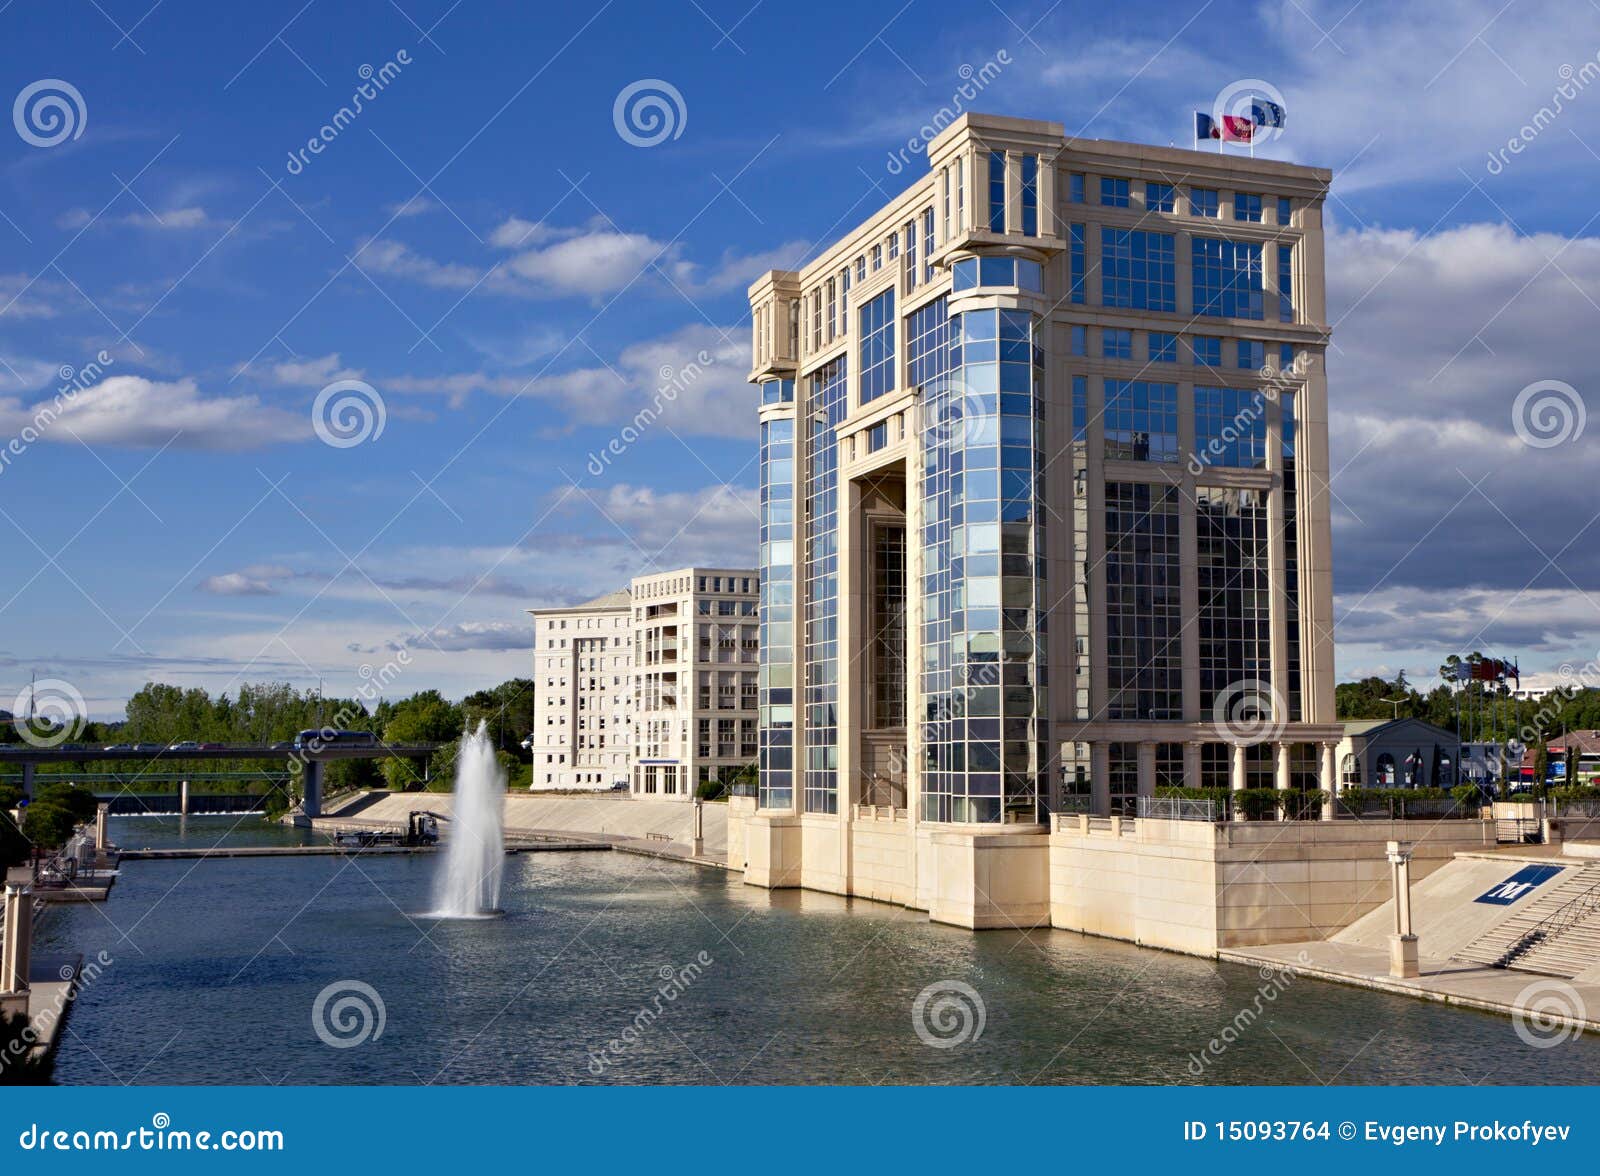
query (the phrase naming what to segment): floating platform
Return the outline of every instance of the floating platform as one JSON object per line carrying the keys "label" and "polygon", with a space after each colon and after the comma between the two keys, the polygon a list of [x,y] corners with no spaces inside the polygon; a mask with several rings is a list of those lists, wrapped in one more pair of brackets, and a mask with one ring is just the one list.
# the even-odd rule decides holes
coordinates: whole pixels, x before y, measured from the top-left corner
{"label": "floating platform", "polygon": [[[377,846],[355,847],[321,844],[302,846],[233,846],[124,849],[121,854],[122,861],[143,860],[169,860],[215,858],[261,858],[303,856],[362,856],[428,854],[439,853],[444,846]],[[577,841],[541,841],[506,844],[505,851],[508,855],[532,852],[598,851],[610,850],[611,846],[605,843]]]}

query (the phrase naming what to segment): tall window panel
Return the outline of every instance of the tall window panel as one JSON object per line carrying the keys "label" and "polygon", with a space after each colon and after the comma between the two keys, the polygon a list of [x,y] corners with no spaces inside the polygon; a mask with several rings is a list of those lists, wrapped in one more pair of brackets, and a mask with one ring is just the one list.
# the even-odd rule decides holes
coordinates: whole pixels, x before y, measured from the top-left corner
{"label": "tall window panel", "polygon": [[1006,183],[1005,185],[1006,155],[1004,151],[990,151],[988,161],[988,182],[989,204],[988,227],[991,232],[1000,233],[1005,232]]}
{"label": "tall window panel", "polygon": [[1293,246],[1280,244],[1277,248],[1277,284],[1279,315],[1279,320],[1283,322],[1294,322],[1295,316],[1293,289]]}
{"label": "tall window panel", "polygon": [[1171,234],[1103,227],[1101,233],[1102,302],[1105,306],[1170,312],[1176,310],[1175,237]]}
{"label": "tall window panel", "polygon": [[760,571],[759,754],[759,805],[763,808],[786,809],[792,807],[794,782],[794,420],[777,419],[764,422],[761,430],[759,567]]}
{"label": "tall window panel", "polygon": [[1263,493],[1253,490],[1201,487],[1196,490],[1199,609],[1200,707],[1208,718],[1217,701],[1236,682],[1270,682],[1270,641],[1267,516]]}
{"label": "tall window panel", "polygon": [[1105,554],[1108,718],[1115,720],[1182,718],[1180,510],[1177,486],[1143,483],[1108,483],[1105,490],[1106,512]]}
{"label": "tall window panel", "polygon": [[889,289],[867,302],[859,311],[860,324],[859,339],[859,394],[861,403],[868,403],[894,390],[896,385],[895,316],[894,290]]}
{"label": "tall window panel", "polygon": [[1264,293],[1262,269],[1262,246],[1258,243],[1237,242],[1219,238],[1197,237],[1192,240],[1193,294],[1194,312],[1199,315],[1258,320],[1264,319]]}
{"label": "tall window panel", "polygon": [[1038,218],[1038,156],[1030,154],[1021,156],[1021,198],[1022,232],[1028,236],[1037,236],[1039,231]]}
{"label": "tall window panel", "polygon": [[1076,223],[1069,225],[1069,252],[1070,280],[1069,295],[1071,303],[1080,304],[1085,303],[1086,293],[1086,266],[1085,225]]}
{"label": "tall window panel", "polygon": [[1106,457],[1115,459],[1143,461],[1176,462],[1178,454],[1177,384],[1107,379],[1105,383],[1105,401],[1103,417]]}
{"label": "tall window panel", "polygon": [[838,795],[838,629],[838,486],[835,429],[845,416],[847,364],[841,357],[810,376],[805,418],[809,432],[805,478],[805,529],[804,657],[805,753],[803,809],[808,812],[837,813]]}
{"label": "tall window panel", "polygon": [[1292,391],[1285,391],[1280,397],[1281,415],[1280,441],[1283,459],[1283,513],[1285,568],[1283,588],[1285,617],[1287,633],[1286,701],[1289,721],[1303,721],[1299,570],[1298,525],[1295,445],[1296,441],[1295,397]]}
{"label": "tall window panel", "polygon": [[907,678],[906,651],[906,530],[904,524],[883,524],[873,526],[871,560],[871,643],[872,725],[878,729],[904,728],[906,719],[905,705]]}
{"label": "tall window panel", "polygon": [[1051,756],[1042,700],[1046,689],[1039,650],[1046,636],[1037,561],[1044,550],[1037,484],[1043,465],[1038,443],[1043,373],[1043,349],[1035,342],[1033,316],[1022,311],[982,310],[952,318],[951,378],[932,399],[924,439],[924,631],[924,820],[944,822],[1038,821]]}

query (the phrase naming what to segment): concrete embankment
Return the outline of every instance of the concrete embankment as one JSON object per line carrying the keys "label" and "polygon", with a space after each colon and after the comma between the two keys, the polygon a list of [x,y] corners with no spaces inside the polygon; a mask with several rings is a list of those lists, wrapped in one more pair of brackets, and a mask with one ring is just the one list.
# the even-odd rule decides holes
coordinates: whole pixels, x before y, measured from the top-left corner
{"label": "concrete embankment", "polygon": [[[512,792],[505,799],[505,829],[507,838],[565,837],[604,843],[624,851],[724,867],[727,847],[727,805],[710,802],[702,806],[703,856],[690,857],[693,828],[693,804],[680,801],[637,799],[611,795],[554,797]],[[411,811],[428,810],[447,820],[441,829],[448,838],[453,797],[443,793],[393,793],[365,801],[353,814],[319,818],[313,823],[319,831],[346,828],[403,828]]]}

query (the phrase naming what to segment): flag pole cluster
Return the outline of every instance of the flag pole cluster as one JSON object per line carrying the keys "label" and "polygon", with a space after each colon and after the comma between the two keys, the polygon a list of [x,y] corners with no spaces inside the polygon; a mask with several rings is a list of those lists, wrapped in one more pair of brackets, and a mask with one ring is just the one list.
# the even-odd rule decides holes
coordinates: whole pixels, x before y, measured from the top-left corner
{"label": "flag pole cluster", "polygon": [[1285,124],[1285,111],[1283,106],[1266,98],[1256,98],[1251,101],[1249,116],[1226,114],[1215,116],[1202,112],[1195,112],[1195,131],[1196,147],[1201,140],[1218,140],[1223,143],[1231,142],[1253,144],[1262,129],[1281,129]]}
{"label": "flag pole cluster", "polygon": [[1475,661],[1460,661],[1454,668],[1455,681],[1488,681],[1492,682],[1516,679],[1520,685],[1520,676],[1518,664],[1512,660],[1486,657]]}

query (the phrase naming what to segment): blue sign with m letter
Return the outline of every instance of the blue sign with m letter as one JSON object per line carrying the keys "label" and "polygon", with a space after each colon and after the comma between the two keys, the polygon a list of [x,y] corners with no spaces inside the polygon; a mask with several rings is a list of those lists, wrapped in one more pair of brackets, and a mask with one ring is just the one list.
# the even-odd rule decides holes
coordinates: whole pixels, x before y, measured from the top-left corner
{"label": "blue sign with m letter", "polygon": [[1529,865],[1520,870],[1476,899],[1477,903],[1506,906],[1511,905],[1529,892],[1562,871],[1562,866]]}

